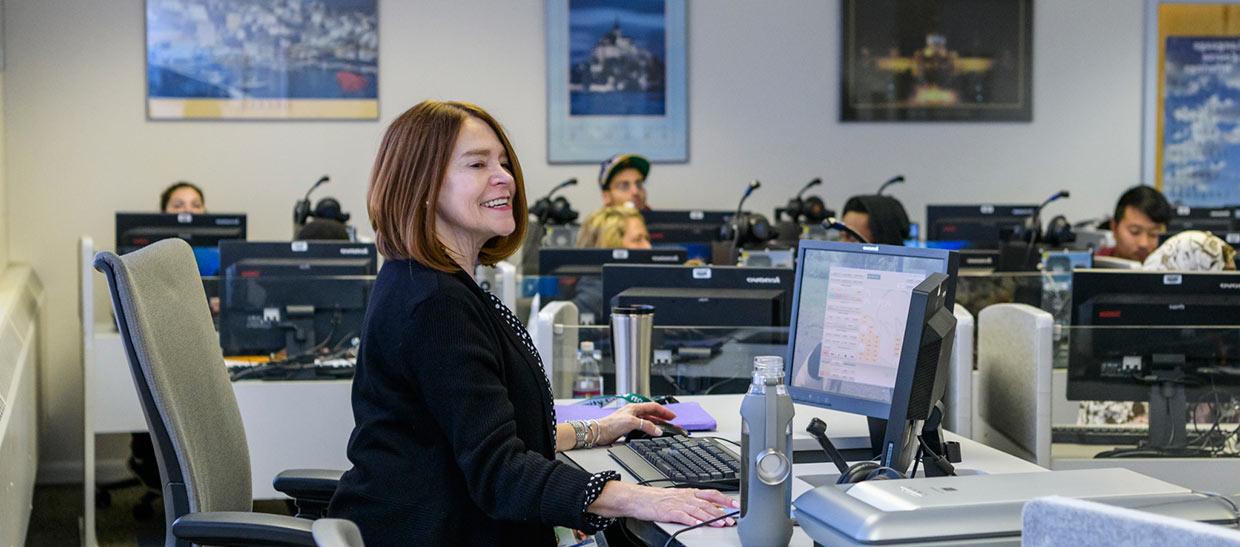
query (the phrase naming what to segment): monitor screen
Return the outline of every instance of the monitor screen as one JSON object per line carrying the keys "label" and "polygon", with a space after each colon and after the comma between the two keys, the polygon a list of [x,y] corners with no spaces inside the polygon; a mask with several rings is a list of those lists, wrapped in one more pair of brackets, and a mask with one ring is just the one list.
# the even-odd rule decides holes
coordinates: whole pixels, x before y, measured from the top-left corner
{"label": "monitor screen", "polygon": [[205,214],[195,215],[186,213],[174,214],[117,212],[115,218],[116,249],[118,254],[126,254],[160,240],[171,238],[181,238],[190,244],[202,276],[218,276],[220,259],[218,245],[223,240],[246,240],[246,214]]}
{"label": "monitor screen", "polygon": [[944,248],[974,248],[997,249],[1006,237],[1023,226],[1025,221],[1034,213],[1037,205],[927,205],[925,237],[927,242],[957,242]]}
{"label": "monitor screen", "polygon": [[[798,265],[789,356],[789,384],[794,400],[884,419],[888,417],[896,387],[913,289],[935,272],[955,277],[955,254],[942,250],[813,241],[802,243]],[[949,310],[954,299],[953,283],[948,283],[945,307]]]}

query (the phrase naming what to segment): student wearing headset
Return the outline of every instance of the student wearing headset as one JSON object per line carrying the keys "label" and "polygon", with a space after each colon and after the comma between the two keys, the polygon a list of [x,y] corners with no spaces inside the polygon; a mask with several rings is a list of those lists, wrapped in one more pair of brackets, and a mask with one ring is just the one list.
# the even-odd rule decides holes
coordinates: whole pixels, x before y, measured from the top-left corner
{"label": "student wearing headset", "polygon": [[[848,199],[843,208],[843,217],[839,220],[865,238],[868,243],[882,244],[903,246],[905,240],[909,238],[910,222],[903,205],[894,197],[882,195],[858,195]],[[843,236],[845,240],[852,241],[851,236],[844,232]]]}

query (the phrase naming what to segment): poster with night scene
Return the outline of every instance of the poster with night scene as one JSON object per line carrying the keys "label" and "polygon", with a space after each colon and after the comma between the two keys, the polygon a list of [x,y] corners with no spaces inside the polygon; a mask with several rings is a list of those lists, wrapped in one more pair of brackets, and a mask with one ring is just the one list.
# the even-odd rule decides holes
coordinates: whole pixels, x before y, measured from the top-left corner
{"label": "poster with night scene", "polygon": [[548,118],[548,158],[553,163],[596,163],[618,153],[637,153],[657,162],[687,162],[687,109],[685,43],[685,0],[551,0],[547,2]]}
{"label": "poster with night scene", "polygon": [[1166,38],[1163,98],[1163,138],[1162,191],[1172,203],[1201,207],[1232,205],[1240,194],[1240,70],[1240,37],[1179,37]]}
{"label": "poster with night scene", "polygon": [[146,0],[147,116],[152,120],[207,119],[378,119],[378,35],[377,0]]}
{"label": "poster with night scene", "polygon": [[1032,38],[1033,0],[846,0],[842,1],[841,121],[1032,121]]}

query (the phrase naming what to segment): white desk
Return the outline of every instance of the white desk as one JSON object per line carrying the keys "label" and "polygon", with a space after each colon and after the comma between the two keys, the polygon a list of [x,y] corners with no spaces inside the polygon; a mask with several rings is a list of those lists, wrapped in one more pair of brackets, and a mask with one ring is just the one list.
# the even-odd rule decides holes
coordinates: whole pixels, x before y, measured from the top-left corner
{"label": "white desk", "polygon": [[[845,447],[856,448],[868,445],[868,429],[866,419],[860,416],[810,407],[798,404],[793,422],[794,434],[794,451],[819,450],[817,443],[804,430],[812,416],[821,418],[828,423],[828,431],[833,440],[838,438]],[[1026,461],[948,432],[947,439],[961,442],[963,462],[955,466],[960,474],[975,473],[1013,473],[1043,471],[1047,470]],[[740,422],[739,409],[742,395],[680,396],[681,401],[696,401],[718,420],[717,436],[740,441]],[[835,481],[838,471],[833,464],[828,463],[794,464],[793,499],[817,485]],[[606,447],[589,450],[574,450],[562,454],[587,471],[594,472],[610,469],[618,470],[625,481],[634,482],[634,478],[608,456]],[[740,545],[735,527],[729,528],[700,528],[678,536],[677,540],[685,544],[716,545]],[[637,536],[647,538],[666,537],[684,526],[631,520],[625,523]],[[810,546],[813,542],[800,527],[795,527],[791,545]]]}

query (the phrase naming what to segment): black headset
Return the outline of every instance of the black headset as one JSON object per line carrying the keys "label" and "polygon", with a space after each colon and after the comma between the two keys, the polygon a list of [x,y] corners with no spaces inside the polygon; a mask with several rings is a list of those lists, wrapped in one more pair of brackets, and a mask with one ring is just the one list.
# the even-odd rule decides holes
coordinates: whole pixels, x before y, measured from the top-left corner
{"label": "black headset", "polygon": [[822,183],[821,178],[814,178],[781,209],[776,209],[775,218],[778,222],[782,215],[787,215],[792,222],[804,222],[808,224],[817,224],[831,216],[835,216],[834,211],[829,210],[821,197],[814,195],[805,198],[801,197],[807,189]]}
{"label": "black headset", "polygon": [[806,430],[816,438],[828,456],[841,472],[836,484],[850,484],[870,480],[904,479],[904,474],[890,467],[884,466],[874,460],[859,462],[849,466],[842,455],[830,441],[826,434],[826,424],[820,418],[813,418]]}
{"label": "black headset", "polygon": [[1075,242],[1076,238],[1072,224],[1068,221],[1064,215],[1057,215],[1048,222],[1043,239],[1046,244],[1056,247],[1060,247]]}
{"label": "black headset", "polygon": [[295,207],[294,216],[294,221],[297,226],[303,226],[308,222],[311,217],[322,219],[335,220],[346,224],[351,217],[350,213],[342,212],[342,207],[339,201],[332,197],[324,197],[317,202],[311,211],[308,200],[303,200],[298,202]]}
{"label": "black headset", "polygon": [[540,199],[530,208],[529,212],[535,216],[540,224],[563,225],[569,224],[578,218],[579,213],[573,209],[568,200],[563,195],[552,198],[545,197]]}
{"label": "black headset", "polygon": [[776,239],[779,233],[763,214],[744,212],[737,217],[722,225],[719,230],[719,239],[723,241],[731,241],[736,238],[739,230],[738,246],[743,246],[747,244],[761,244]]}

